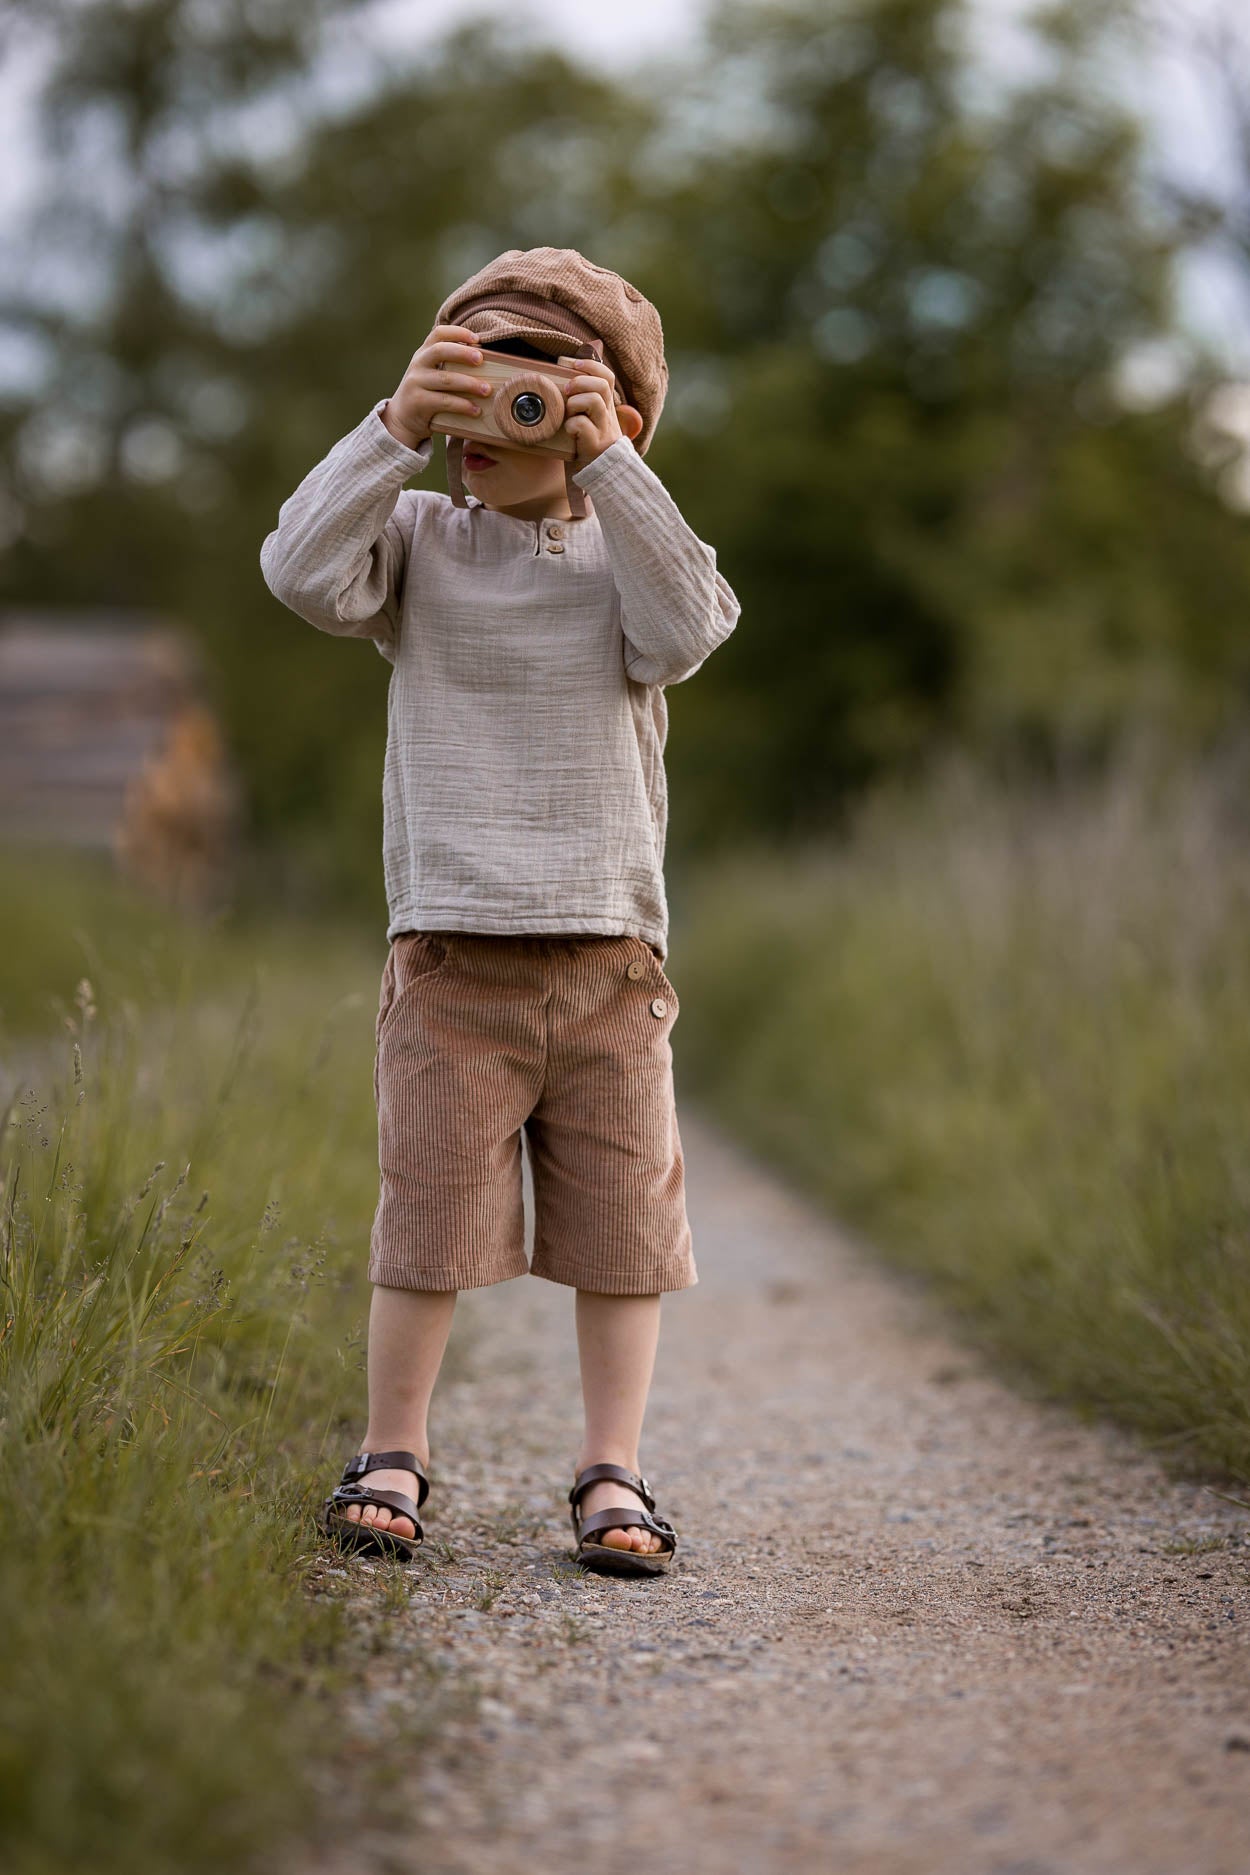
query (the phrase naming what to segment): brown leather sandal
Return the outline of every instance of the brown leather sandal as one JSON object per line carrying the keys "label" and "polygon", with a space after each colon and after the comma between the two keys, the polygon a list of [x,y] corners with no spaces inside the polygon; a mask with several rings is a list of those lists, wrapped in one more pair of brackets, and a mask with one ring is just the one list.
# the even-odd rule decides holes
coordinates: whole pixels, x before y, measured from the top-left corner
{"label": "brown leather sandal", "polygon": [[[677,1545],[677,1533],[669,1521],[654,1515],[655,1499],[645,1478],[611,1462],[589,1466],[578,1474],[569,1495],[577,1561],[587,1567],[606,1573],[655,1576],[666,1572]],[[641,1497],[646,1509],[626,1505],[605,1509],[582,1519],[579,1515],[580,1498],[591,1484],[609,1479],[626,1484]],[[648,1553],[607,1546],[592,1539],[601,1531],[632,1526],[645,1528],[660,1536],[665,1547]]]}
{"label": "brown leather sandal", "polygon": [[[357,1453],[345,1463],[341,1483],[323,1503],[317,1521],[318,1527],[344,1550],[380,1553],[412,1561],[425,1536],[417,1513],[429,1494],[429,1479],[414,1453],[404,1451]],[[410,1539],[389,1529],[346,1518],[339,1507],[354,1503],[379,1505],[412,1520],[416,1535]],[[411,1470],[419,1480],[417,1501],[399,1491],[362,1486],[356,1481],[371,1471],[385,1468]]]}

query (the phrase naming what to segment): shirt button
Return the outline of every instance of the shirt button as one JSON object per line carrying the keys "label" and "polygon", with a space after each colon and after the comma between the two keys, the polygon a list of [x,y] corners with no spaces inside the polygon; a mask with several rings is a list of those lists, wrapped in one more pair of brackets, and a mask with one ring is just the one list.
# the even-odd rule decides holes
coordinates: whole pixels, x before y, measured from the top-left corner
{"label": "shirt button", "polygon": [[562,554],[565,550],[564,545],[560,542],[548,541],[547,551],[552,554]]}
{"label": "shirt button", "polygon": [[549,538],[555,539],[559,539],[563,537],[563,529],[561,525],[557,523],[550,524],[548,531]]}
{"label": "shirt button", "polygon": [[637,980],[643,976],[645,968],[644,964],[639,960],[635,959],[628,964],[626,974],[632,980]]}
{"label": "shirt button", "polygon": [[662,1017],[667,1012],[667,1004],[664,998],[657,997],[652,1000],[650,1004],[651,1012],[658,1017]]}

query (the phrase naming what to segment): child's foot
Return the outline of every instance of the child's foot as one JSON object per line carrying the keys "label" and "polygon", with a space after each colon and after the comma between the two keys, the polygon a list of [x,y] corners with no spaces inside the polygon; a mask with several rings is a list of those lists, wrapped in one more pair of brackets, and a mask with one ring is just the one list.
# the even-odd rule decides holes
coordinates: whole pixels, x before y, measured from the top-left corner
{"label": "child's foot", "polygon": [[[358,1521],[384,1529],[390,1529],[398,1537],[415,1538],[416,1532],[412,1519],[383,1505],[347,1504],[339,1513],[348,1521]],[[359,1483],[370,1489],[399,1491],[417,1501],[419,1481],[415,1473],[409,1470],[379,1468],[368,1473]],[[427,1462],[425,1454],[418,1451],[417,1455],[423,1464]],[[406,1447],[405,1452],[412,1452],[416,1448]]]}
{"label": "child's foot", "polygon": [[[636,1505],[641,1509],[645,1508],[641,1499],[630,1487],[618,1481],[606,1480],[591,1484],[582,1494],[578,1508],[579,1518],[584,1519],[602,1510],[628,1508]],[[632,1550],[646,1555],[663,1548],[662,1538],[642,1526],[630,1525],[598,1531],[592,1540],[605,1547]]]}

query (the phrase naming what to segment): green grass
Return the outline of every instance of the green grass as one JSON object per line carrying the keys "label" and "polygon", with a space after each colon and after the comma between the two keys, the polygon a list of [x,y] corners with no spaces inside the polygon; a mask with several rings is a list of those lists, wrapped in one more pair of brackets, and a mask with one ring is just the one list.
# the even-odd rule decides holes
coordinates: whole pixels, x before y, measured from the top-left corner
{"label": "green grass", "polygon": [[746,852],[687,881],[678,962],[687,983],[680,1067],[684,1082],[763,1156],[785,1170],[900,1264],[924,1275],[1020,1381],[1126,1421],[1183,1460],[1250,1479],[1250,1157],[1245,1142],[1250,1070],[1250,841],[1241,768],[1234,758],[1202,775],[1153,777],[1147,762],[1127,759],[1102,786],[995,790],[953,771],[924,791],[877,799],[845,839],[780,853]]}
{"label": "green grass", "polygon": [[[382,936],[234,915],[198,931],[91,872],[33,860],[5,875],[23,920],[3,959],[4,1059],[19,1064],[0,1145],[0,1386],[5,1672],[0,1678],[0,1822],[14,1875],[115,1875],[272,1866],[368,1801],[412,1749],[361,1740],[344,1718],[404,1601],[396,1569],[362,1595],[319,1562],[308,1515],[362,1424],[366,1237],[376,1195],[376,1134],[370,1075]],[[1250,1167],[1244,1139],[1250,1064],[1250,855],[1240,778],[1213,772],[1159,786],[1130,766],[1104,787],[1040,797],[959,780],[871,804],[847,841],[740,857],[685,879],[672,959],[685,995],[678,1075],[746,1139],[935,1289],[1023,1383],[1122,1418],[1186,1460],[1250,1479]],[[437,1708],[437,1687],[417,1655],[382,1655],[383,1677],[421,1675],[418,1715]]]}
{"label": "green grass", "polygon": [[[106,853],[73,853],[0,844],[0,871],[5,883],[4,944],[0,968],[0,1036],[45,1035],[74,1015],[74,987],[85,975],[110,1015],[201,998],[216,990],[233,997],[255,971],[278,980],[300,974],[313,981],[323,960],[329,964],[329,981],[346,966],[351,986],[372,997],[385,955],[384,918],[379,918],[373,942],[342,917],[328,922],[316,914],[275,916],[261,881],[233,906],[210,914],[181,914],[162,899],[123,880]],[[300,1017],[306,1026],[317,1019],[316,1005]],[[362,957],[372,961],[359,973]]]}
{"label": "green grass", "polygon": [[102,1875],[261,1867],[349,1815],[352,1802],[380,1802],[392,1760],[383,1731],[362,1746],[341,1707],[360,1694],[397,1590],[393,1567],[328,1576],[309,1515],[363,1428],[366,1240],[376,1194],[376,1133],[371,1084],[373,1021],[384,940],[296,925],[263,929],[240,920],[203,934],[115,887],[79,899],[80,940],[58,922],[84,886],[42,859],[14,890],[25,925],[4,960],[5,1060],[19,1065],[0,1142],[0,1388],[5,1670],[0,1679],[0,1816],[7,1868],[29,1875],[80,1866]]}

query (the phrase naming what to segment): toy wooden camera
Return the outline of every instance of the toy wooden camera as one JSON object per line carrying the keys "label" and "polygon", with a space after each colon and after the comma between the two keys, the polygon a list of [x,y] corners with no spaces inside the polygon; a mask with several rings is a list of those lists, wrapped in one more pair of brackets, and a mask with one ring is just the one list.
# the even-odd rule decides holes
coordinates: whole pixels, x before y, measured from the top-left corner
{"label": "toy wooden camera", "polygon": [[[482,360],[470,368],[492,384],[492,393],[477,400],[483,405],[480,417],[458,412],[436,413],[430,421],[430,429],[452,437],[482,441],[488,449],[492,441],[508,449],[523,449],[572,461],[577,451],[576,439],[568,432],[565,421],[565,386],[581,372],[578,364],[562,364],[553,358],[542,362],[482,348]],[[589,340],[580,345],[583,356],[600,358],[600,348]],[[578,348],[578,341],[569,339],[570,355]]]}

